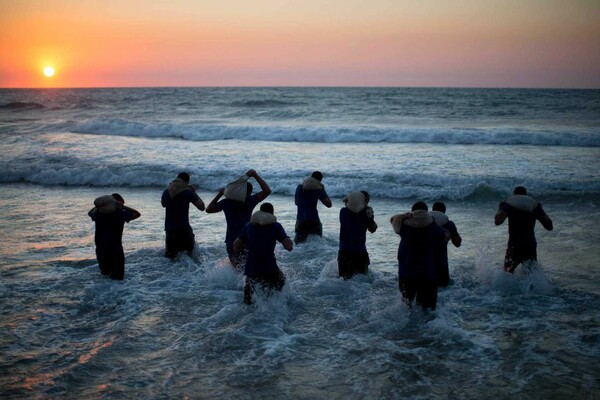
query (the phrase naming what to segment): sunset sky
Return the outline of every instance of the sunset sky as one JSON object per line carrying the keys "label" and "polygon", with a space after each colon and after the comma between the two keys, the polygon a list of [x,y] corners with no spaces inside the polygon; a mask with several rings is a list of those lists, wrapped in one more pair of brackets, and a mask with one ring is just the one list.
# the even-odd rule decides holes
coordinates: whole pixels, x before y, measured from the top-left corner
{"label": "sunset sky", "polygon": [[[91,0],[0,0],[0,87],[241,86],[437,86],[460,87],[551,87],[600,88],[600,0],[449,0],[445,1],[385,0],[280,0],[99,1]],[[53,66],[57,73],[51,77],[44,76],[43,68]]]}

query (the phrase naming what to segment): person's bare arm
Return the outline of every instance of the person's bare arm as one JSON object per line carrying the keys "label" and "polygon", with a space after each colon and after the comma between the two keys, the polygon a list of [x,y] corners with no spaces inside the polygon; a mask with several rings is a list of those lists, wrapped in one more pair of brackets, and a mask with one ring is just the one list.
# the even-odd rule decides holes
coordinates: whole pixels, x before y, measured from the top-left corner
{"label": "person's bare arm", "polygon": [[208,213],[215,213],[220,211],[216,209],[216,207],[217,203],[223,195],[225,190],[224,188],[220,188],[219,191],[215,197],[209,204],[206,209],[207,214]]}
{"label": "person's bare arm", "polygon": [[197,200],[193,203],[196,207],[198,209],[201,211],[204,211],[205,209],[205,205],[202,199],[198,198],[198,200]]}
{"label": "person's bare arm", "polygon": [[545,229],[549,231],[552,231],[553,229],[553,223],[552,221],[544,211],[542,209],[541,214],[538,218],[537,218]]}
{"label": "person's bare arm", "polygon": [[461,246],[462,240],[461,236],[458,234],[457,234],[453,236],[452,235],[451,240],[454,246],[458,248],[459,247]]}
{"label": "person's bare arm", "polygon": [[324,198],[326,199],[321,200],[322,204],[326,206],[324,207],[331,208],[332,206],[332,202],[330,198],[328,197]]}
{"label": "person's bare arm", "polygon": [[245,245],[245,244],[240,238],[236,238],[233,244],[233,250],[236,252],[240,252],[244,249]]}
{"label": "person's bare arm", "polygon": [[377,223],[373,222],[368,228],[369,232],[374,233],[375,233],[378,227]]}
{"label": "person's bare arm", "polygon": [[288,237],[286,237],[282,242],[283,247],[287,250],[290,251],[294,250],[293,249],[293,244],[292,240]]}
{"label": "person's bare arm", "polygon": [[504,205],[504,202],[500,202],[497,213],[495,214],[494,221],[495,225],[499,225],[503,224],[506,219],[508,215],[507,213],[502,210],[502,206]]}
{"label": "person's bare arm", "polygon": [[134,209],[129,207],[122,204],[120,204],[117,206],[123,209],[132,213],[132,217],[131,220],[134,220],[139,218],[140,216],[141,218],[141,213]]}
{"label": "person's bare arm", "polygon": [[246,173],[249,177],[253,177],[259,184],[261,188],[261,193],[260,191],[257,195],[258,201],[260,202],[267,198],[272,192],[270,188],[266,182],[262,179],[254,169],[252,169],[246,172]]}

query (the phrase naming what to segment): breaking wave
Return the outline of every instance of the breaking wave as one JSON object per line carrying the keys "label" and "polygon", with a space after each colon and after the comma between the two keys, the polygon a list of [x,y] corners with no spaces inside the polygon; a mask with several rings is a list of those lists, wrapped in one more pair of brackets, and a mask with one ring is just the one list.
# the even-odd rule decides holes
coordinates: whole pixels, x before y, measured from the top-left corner
{"label": "breaking wave", "polygon": [[594,128],[569,128],[564,130],[559,127],[533,129],[518,127],[473,128],[403,127],[347,126],[316,126],[230,125],[159,123],[146,123],[121,119],[93,119],[61,128],[75,133],[152,138],[175,138],[193,141],[237,140],[254,141],[333,143],[414,143],[474,145],[522,145],[584,147],[600,147],[600,131]]}

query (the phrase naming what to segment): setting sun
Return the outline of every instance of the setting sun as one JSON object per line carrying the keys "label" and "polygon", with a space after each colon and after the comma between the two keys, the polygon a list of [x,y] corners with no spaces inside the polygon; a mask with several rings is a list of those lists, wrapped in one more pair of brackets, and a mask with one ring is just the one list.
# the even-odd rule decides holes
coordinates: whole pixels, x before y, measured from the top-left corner
{"label": "setting sun", "polygon": [[54,76],[55,72],[55,70],[53,67],[49,66],[48,66],[44,68],[43,73],[46,77],[50,77]]}

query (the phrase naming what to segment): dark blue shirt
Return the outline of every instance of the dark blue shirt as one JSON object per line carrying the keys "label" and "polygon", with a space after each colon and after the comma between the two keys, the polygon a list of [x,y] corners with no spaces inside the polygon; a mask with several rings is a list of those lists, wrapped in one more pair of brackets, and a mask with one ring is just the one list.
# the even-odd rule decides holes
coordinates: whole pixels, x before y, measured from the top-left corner
{"label": "dark blue shirt", "polygon": [[[450,281],[449,273],[448,258],[448,242],[444,241],[437,250],[436,255],[436,278],[438,279],[438,283],[444,286],[448,285]],[[451,238],[455,237],[459,235],[457,229],[455,225],[452,221],[448,221],[447,223],[440,226],[450,233]]]}
{"label": "dark blue shirt", "polygon": [[308,190],[303,190],[303,185],[301,184],[296,188],[295,196],[297,207],[297,222],[299,223],[307,221],[316,221],[320,222],[317,206],[318,201],[328,198],[328,196],[324,189]]}
{"label": "dark blue shirt", "polygon": [[239,238],[246,244],[248,251],[244,275],[251,277],[267,273],[276,273],[279,269],[277,265],[274,253],[275,246],[277,241],[281,242],[288,237],[284,229],[280,223],[276,222],[268,225],[260,225],[253,223],[247,223],[241,232]]}
{"label": "dark blue shirt", "polygon": [[[439,248],[439,260],[442,265],[448,266],[448,254],[447,252],[448,242],[446,242]],[[441,226],[450,233],[450,237],[453,238],[459,235],[456,226],[452,221],[449,221],[445,224]]]}
{"label": "dark blue shirt", "polygon": [[437,250],[445,243],[445,231],[435,223],[431,223],[425,227],[419,228],[412,227],[402,224],[400,231],[401,240],[398,249],[399,279],[419,279],[436,280],[436,274],[435,263]]}
{"label": "dark blue shirt", "polygon": [[534,231],[536,220],[544,214],[541,204],[538,204],[536,208],[532,212],[520,210],[511,206],[507,203],[503,203],[501,209],[507,214],[509,227],[508,228],[509,234],[508,245],[513,247],[522,248],[536,247],[537,244]]}
{"label": "dark blue shirt", "polygon": [[375,223],[373,216],[368,217],[366,208],[356,214],[346,207],[341,208],[339,217],[340,221],[340,238],[339,249],[343,250],[361,252],[367,252],[366,245],[366,230]]}
{"label": "dark blue shirt", "polygon": [[198,201],[199,197],[193,190],[188,189],[180,193],[173,198],[171,198],[167,189],[162,193],[161,204],[166,208],[165,225],[165,231],[186,231],[192,229],[189,223],[189,204]]}
{"label": "dark blue shirt", "polygon": [[111,213],[105,214],[101,213],[97,210],[93,211],[90,217],[94,221],[96,226],[95,233],[95,243],[98,251],[103,252],[122,251],[122,237],[124,225],[125,222],[129,222],[133,219],[133,215],[130,211],[118,208]]}
{"label": "dark blue shirt", "polygon": [[244,202],[228,199],[224,199],[218,202],[215,207],[217,211],[223,211],[225,215],[227,223],[227,228],[225,242],[229,245],[233,244],[233,243],[244,227],[251,219],[252,212],[258,203],[258,193],[250,196],[247,196]]}

